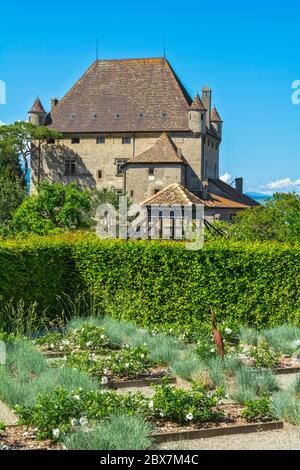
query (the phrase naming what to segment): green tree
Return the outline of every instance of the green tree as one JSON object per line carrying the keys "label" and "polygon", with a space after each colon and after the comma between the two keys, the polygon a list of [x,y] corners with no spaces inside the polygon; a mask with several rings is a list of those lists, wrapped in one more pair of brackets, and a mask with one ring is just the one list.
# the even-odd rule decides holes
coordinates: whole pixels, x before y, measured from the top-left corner
{"label": "green tree", "polygon": [[75,183],[64,185],[57,183],[52,184],[47,182],[42,182],[38,187],[38,191],[36,195],[28,196],[14,213],[10,225],[10,232],[14,234],[34,234],[45,235],[51,233],[73,230],[88,229],[91,225],[91,192],[80,190]]}
{"label": "green tree", "polygon": [[229,230],[232,237],[240,240],[255,241],[270,241],[274,240],[282,242],[295,243],[300,242],[300,196],[294,193],[285,194],[283,193],[276,193],[273,197],[265,206],[258,206],[241,212],[234,218],[234,223]]}
{"label": "green tree", "polygon": [[[17,172],[22,185],[26,186],[26,179],[29,169],[29,157],[33,151],[38,152],[38,168],[41,167],[41,146],[50,139],[58,140],[62,138],[62,134],[45,126],[36,126],[31,123],[21,121],[8,125],[4,125],[0,127],[0,172],[1,170],[1,163],[14,169],[18,168]],[[38,181],[40,178],[40,173],[38,170]],[[22,165],[18,164],[21,158]]]}
{"label": "green tree", "polygon": [[0,171],[0,232],[5,232],[12,215],[21,204],[26,195],[25,190],[21,186],[18,179],[13,180],[12,178],[7,176],[6,172],[2,172]]}

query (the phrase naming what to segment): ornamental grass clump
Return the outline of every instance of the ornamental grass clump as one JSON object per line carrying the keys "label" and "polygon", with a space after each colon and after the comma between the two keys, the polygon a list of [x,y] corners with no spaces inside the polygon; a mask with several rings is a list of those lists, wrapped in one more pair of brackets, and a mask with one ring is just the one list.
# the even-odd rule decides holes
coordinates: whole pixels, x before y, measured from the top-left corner
{"label": "ornamental grass clump", "polygon": [[261,331],[261,335],[274,350],[281,352],[285,354],[294,354],[300,351],[300,328],[297,326],[285,324],[269,329],[265,329]]}
{"label": "ornamental grass clump", "polygon": [[243,404],[247,401],[254,401],[258,398],[264,396],[270,396],[274,392],[278,390],[278,384],[277,377],[270,371],[254,371],[250,370],[245,367],[241,367],[237,372],[234,379],[234,384],[231,388],[230,393],[231,398],[239,403]]}
{"label": "ornamental grass clump", "polygon": [[178,354],[176,358],[171,364],[171,371],[176,375],[180,377],[185,380],[191,380],[201,368],[202,371],[204,367],[201,362],[198,356],[191,351],[187,351],[182,353],[178,356]]}
{"label": "ornamental grass clump", "polygon": [[64,444],[67,450],[128,450],[146,450],[150,448],[152,444],[152,440],[150,434],[152,430],[152,426],[141,416],[137,415],[136,416],[122,415],[111,415],[107,421],[97,424],[94,428],[89,430],[85,429],[79,429],[67,435],[64,440]]}
{"label": "ornamental grass clump", "polygon": [[277,419],[284,420],[296,426],[300,426],[300,399],[295,396],[291,391],[280,391],[272,395],[271,404],[271,409],[272,413]]}

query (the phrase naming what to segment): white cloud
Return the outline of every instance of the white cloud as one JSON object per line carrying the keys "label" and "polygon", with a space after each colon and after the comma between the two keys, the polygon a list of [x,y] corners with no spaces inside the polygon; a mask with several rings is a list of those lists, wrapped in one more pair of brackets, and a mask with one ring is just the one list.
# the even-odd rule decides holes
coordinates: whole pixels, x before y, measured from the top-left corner
{"label": "white cloud", "polygon": [[220,180],[221,180],[226,183],[228,183],[232,177],[231,176],[229,173],[225,173],[224,175],[220,176]]}
{"label": "white cloud", "polygon": [[274,181],[268,184],[267,185],[266,187],[271,190],[291,190],[300,189],[300,179],[294,180],[294,181],[289,177],[286,178]]}

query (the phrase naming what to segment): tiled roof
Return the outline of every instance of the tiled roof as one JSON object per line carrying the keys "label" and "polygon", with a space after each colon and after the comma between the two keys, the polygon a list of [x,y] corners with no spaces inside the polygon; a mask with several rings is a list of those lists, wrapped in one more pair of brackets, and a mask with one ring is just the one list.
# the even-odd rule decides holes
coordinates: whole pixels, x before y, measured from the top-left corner
{"label": "tiled roof", "polygon": [[150,58],[148,59],[104,60],[96,61],[61,100],[48,115],[47,122],[51,127],[63,132],[119,132],[189,130],[188,123],[188,110],[192,101],[189,95],[165,58]]}
{"label": "tiled roof", "polygon": [[29,113],[46,113],[39,98],[40,97],[37,97],[34,102],[31,109],[30,109]]}
{"label": "tiled roof", "polygon": [[194,99],[192,105],[191,103],[190,109],[199,110],[207,111],[206,110],[206,109],[198,93],[197,93]]}
{"label": "tiled roof", "polygon": [[236,189],[219,179],[209,178],[209,191],[214,193],[216,192],[222,194],[218,194],[218,197],[222,197],[230,200],[233,202],[239,203],[247,207],[251,207],[260,205],[256,201],[249,197],[244,194],[239,194]]}
{"label": "tiled roof", "polygon": [[147,206],[156,205],[179,205],[183,206],[185,205],[202,204],[208,209],[246,209],[251,206],[249,204],[245,204],[238,201],[234,201],[228,198],[209,192],[206,200],[197,196],[178,183],[172,183],[154,195],[141,202],[141,205]]}
{"label": "tiled roof", "polygon": [[172,183],[164,188],[160,191],[154,195],[140,203],[143,205],[148,206],[153,205],[185,205],[202,204],[202,201],[195,195],[189,191],[179,183]]}
{"label": "tiled roof", "polygon": [[183,158],[180,152],[174,143],[168,135],[164,132],[160,137],[153,147],[139,155],[132,158],[126,162],[125,166],[135,163],[177,163],[186,164],[186,162]]}
{"label": "tiled roof", "polygon": [[223,122],[216,108],[217,107],[214,107],[211,112],[211,121],[214,122]]}

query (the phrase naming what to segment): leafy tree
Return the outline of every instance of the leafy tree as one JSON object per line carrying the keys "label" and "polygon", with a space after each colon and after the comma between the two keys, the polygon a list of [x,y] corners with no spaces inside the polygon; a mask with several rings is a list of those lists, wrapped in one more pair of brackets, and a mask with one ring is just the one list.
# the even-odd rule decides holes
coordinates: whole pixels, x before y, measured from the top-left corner
{"label": "leafy tree", "polygon": [[[119,195],[115,189],[115,188],[112,187],[107,189],[95,190],[93,192],[92,201],[93,208],[96,210],[98,206],[108,203],[112,205],[116,209],[120,208],[119,207],[119,201],[120,193]],[[120,194],[124,196],[126,195],[124,194]]]}
{"label": "leafy tree", "polygon": [[230,235],[239,240],[258,241],[270,241],[274,240],[282,242],[296,243],[300,241],[300,196],[294,193],[285,194],[281,193],[277,193],[273,197],[265,206],[260,206],[249,209],[239,213],[234,220],[235,223],[229,229]]}
{"label": "leafy tree", "polygon": [[22,202],[26,195],[25,191],[20,185],[18,179],[13,180],[13,179],[7,176],[6,172],[0,171],[0,230],[5,231],[8,223],[13,214]]}
{"label": "leafy tree", "polygon": [[[26,183],[26,178],[29,168],[29,157],[33,150],[38,152],[38,169],[41,165],[41,146],[50,139],[59,140],[63,135],[44,126],[36,126],[31,123],[21,121],[8,125],[4,125],[0,127],[0,170],[1,168],[1,164],[10,164],[11,168],[16,168],[17,165],[19,177],[24,186]],[[19,165],[20,157],[22,160],[22,171]],[[40,173],[38,170],[38,182],[40,179]]]}
{"label": "leafy tree", "polygon": [[90,215],[91,209],[91,196],[90,192],[80,190],[75,183],[64,185],[57,183],[52,184],[47,182],[44,182],[39,185],[37,194],[27,197],[13,214],[10,226],[11,233],[26,234],[34,234],[45,235],[51,233],[73,230],[88,229],[91,224],[91,219]]}

